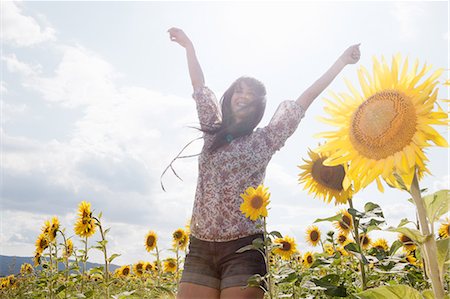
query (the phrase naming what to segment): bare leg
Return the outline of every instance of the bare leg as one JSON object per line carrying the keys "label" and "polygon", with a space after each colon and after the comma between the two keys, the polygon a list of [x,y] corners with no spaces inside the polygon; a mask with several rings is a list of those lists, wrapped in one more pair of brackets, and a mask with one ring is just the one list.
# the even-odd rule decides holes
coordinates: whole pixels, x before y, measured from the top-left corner
{"label": "bare leg", "polygon": [[184,282],[179,285],[177,296],[176,299],[219,299],[220,297],[220,291],[214,288],[204,286],[191,283],[186,283]]}
{"label": "bare leg", "polygon": [[262,289],[255,287],[250,287],[243,289],[240,287],[229,287],[231,288],[226,288],[221,291],[220,295],[220,299],[263,299],[264,297],[264,292]]}

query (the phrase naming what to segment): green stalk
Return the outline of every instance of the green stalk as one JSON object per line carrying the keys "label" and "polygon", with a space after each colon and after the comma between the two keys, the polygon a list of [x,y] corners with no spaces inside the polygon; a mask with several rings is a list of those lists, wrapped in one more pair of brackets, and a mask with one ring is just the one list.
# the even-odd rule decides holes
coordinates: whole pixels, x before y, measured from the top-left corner
{"label": "green stalk", "polygon": [[158,288],[160,286],[161,272],[162,268],[161,270],[161,265],[160,260],[158,247],[159,246],[155,245],[157,261],[156,260],[157,270],[157,284]]}
{"label": "green stalk", "polygon": [[263,217],[264,231],[264,246],[265,260],[267,272],[268,282],[267,280],[268,287],[267,285],[267,290],[270,299],[274,298],[273,295],[272,279],[271,274],[269,262],[270,258],[269,253],[268,246],[265,244],[269,237],[267,232],[266,221],[266,217]]}
{"label": "green stalk", "polygon": [[422,234],[427,237],[423,245],[423,254],[426,262],[425,266],[427,266],[428,270],[429,277],[431,278],[431,282],[434,294],[436,299],[440,299],[444,298],[444,291],[443,284],[440,277],[438,264],[437,261],[437,248],[435,238],[430,233],[430,226],[429,222],[427,218],[425,205],[423,200],[421,196],[420,190],[417,178],[417,174],[415,170],[414,176],[411,187],[410,193],[415,203],[417,209],[421,231]]}
{"label": "green stalk", "polygon": [[65,245],[64,253],[63,258],[64,256],[65,272],[65,287],[66,285],[65,292],[65,298],[67,298],[67,286],[69,270],[68,265],[68,260],[69,258],[67,254],[67,242],[66,238],[64,234],[61,230],[58,230],[62,236],[64,241],[64,247]]}
{"label": "green stalk", "polygon": [[[359,221],[355,218],[357,217],[352,217],[353,220],[354,232],[355,241],[360,254],[362,255],[362,248],[360,243],[359,232],[358,233]],[[367,281],[365,270],[365,266],[362,260],[363,259],[358,258],[360,265],[361,272],[361,277],[363,290],[367,289]],[[354,209],[353,206],[352,200],[350,197],[348,200],[350,207],[350,208]]]}
{"label": "green stalk", "polygon": [[84,278],[86,269],[87,253],[87,242],[88,238],[86,235],[85,240],[85,247],[83,259],[82,275],[81,280],[81,293],[83,293],[84,285]]}
{"label": "green stalk", "polygon": [[176,283],[178,286],[179,280],[179,245],[177,240],[176,242],[176,270],[175,277]]}
{"label": "green stalk", "polygon": [[47,238],[48,242],[49,254],[49,262],[50,271],[49,286],[49,290],[50,298],[53,298],[53,277],[52,279],[53,273],[53,263],[52,252],[51,247],[52,249],[52,244],[47,237],[46,235],[45,238]]}
{"label": "green stalk", "polygon": [[96,223],[99,228],[101,235],[102,238],[101,247],[104,254],[105,264],[104,268],[105,274],[104,273],[105,280],[106,290],[106,298],[109,298],[109,283],[108,285],[109,277],[109,271],[108,262],[106,245],[107,241],[106,242],[105,234],[102,227],[100,220],[94,217],[93,218],[96,222]]}

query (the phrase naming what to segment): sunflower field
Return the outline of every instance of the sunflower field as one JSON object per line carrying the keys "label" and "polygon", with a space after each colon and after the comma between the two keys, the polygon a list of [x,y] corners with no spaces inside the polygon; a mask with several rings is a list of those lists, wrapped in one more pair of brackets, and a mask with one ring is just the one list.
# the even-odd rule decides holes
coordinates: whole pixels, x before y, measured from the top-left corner
{"label": "sunflower field", "polygon": [[[448,114],[438,102],[439,78],[444,70],[438,70],[429,74],[431,67],[425,64],[419,71],[419,61],[415,62],[410,70],[408,59],[395,54],[391,63],[373,57],[373,72],[362,67],[357,71],[362,94],[350,82],[346,82],[350,93],[333,94],[334,100],[326,99],[328,118],[321,118],[325,122],[336,127],[335,131],[323,132],[318,137],[323,139],[317,148],[308,152],[308,156],[299,167],[299,182],[309,194],[341,207],[339,212],[326,218],[317,219],[305,230],[305,239],[315,250],[301,253],[294,238],[277,231],[267,231],[267,223],[270,194],[266,186],[249,187],[241,196],[243,200],[240,209],[244,216],[253,220],[262,219],[264,236],[237,251],[258,250],[263,256],[268,270],[266,276],[254,275],[249,279],[248,286],[263,288],[266,298],[449,298],[450,282],[450,217],[450,191],[444,189],[430,194],[418,184],[429,173],[425,149],[432,145],[448,147],[448,143],[431,125],[449,126]],[[34,265],[23,264],[19,274],[0,278],[0,298],[175,298],[189,241],[189,226],[175,230],[172,235],[171,257],[161,259],[157,233],[151,230],[143,239],[143,245],[152,257],[151,261],[137,261],[131,265],[124,265],[112,272],[109,266],[119,254],[109,252],[107,235],[110,229],[102,226],[102,214],[93,215],[90,202],[79,203],[77,220],[72,227],[76,237],[80,238],[85,248],[74,248],[72,239],[67,237],[56,216],[45,222],[35,244]],[[382,193],[385,185],[402,190],[411,197],[410,202],[416,207],[417,219],[404,219],[395,227],[387,227],[382,207],[375,202],[366,203],[363,210],[354,209],[353,202],[358,200],[358,192],[374,182]],[[85,270],[90,250],[99,250],[104,254],[104,266]],[[385,231],[397,236],[391,244],[384,238],[372,239],[373,231]],[[316,226],[320,222],[328,224],[329,229],[323,232]],[[98,231],[101,238],[95,241],[89,239]],[[64,264],[62,271],[56,266],[60,263]]]}

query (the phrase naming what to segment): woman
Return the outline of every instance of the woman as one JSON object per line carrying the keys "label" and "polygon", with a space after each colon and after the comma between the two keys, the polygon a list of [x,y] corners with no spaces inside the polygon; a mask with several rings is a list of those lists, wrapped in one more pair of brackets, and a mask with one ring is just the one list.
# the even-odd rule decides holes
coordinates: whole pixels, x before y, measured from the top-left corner
{"label": "woman", "polygon": [[255,188],[263,182],[266,168],[273,154],[283,146],[288,137],[292,135],[311,103],[332,81],[346,65],[358,62],[360,57],[359,44],[349,47],[326,72],[295,101],[285,101],[280,104],[269,124],[265,127],[254,130],[262,118],[265,109],[266,91],[264,85],[254,78],[242,77],[236,80],[223,95],[220,108],[212,91],[205,86],[203,73],[196,56],[194,46],[188,37],[180,28],[169,28],[170,39],[185,48],[187,57],[189,72],[193,88],[201,129],[204,133],[204,145],[199,160],[199,174],[191,223],[191,231],[189,251],[187,255],[177,297],[181,299],[190,298],[263,298],[264,294],[260,288],[252,287],[244,289],[250,276],[256,274],[265,275],[266,271],[264,260],[259,252],[252,250],[237,254],[236,250],[251,243],[256,238],[262,238],[262,228],[260,220],[253,221],[245,217],[239,209],[242,200],[240,196],[250,186]]}

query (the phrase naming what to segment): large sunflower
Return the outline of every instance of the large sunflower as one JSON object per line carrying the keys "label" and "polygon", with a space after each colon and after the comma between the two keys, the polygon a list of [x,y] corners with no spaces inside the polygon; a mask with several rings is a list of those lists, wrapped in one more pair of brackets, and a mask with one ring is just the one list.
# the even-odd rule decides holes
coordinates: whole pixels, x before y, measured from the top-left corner
{"label": "large sunflower", "polygon": [[268,188],[266,188],[262,185],[260,185],[255,189],[252,187],[247,188],[243,194],[241,194],[242,199],[244,200],[240,207],[241,212],[246,216],[244,217],[250,218],[253,222],[260,217],[267,217],[267,206],[269,203],[270,193],[268,193]]}
{"label": "large sunflower", "polygon": [[41,261],[41,259],[42,253],[37,250],[36,249],[35,254],[33,258],[34,266],[36,267],[40,265]]}
{"label": "large sunflower", "polygon": [[53,242],[55,240],[57,231],[58,230],[60,225],[58,219],[55,215],[50,222],[50,220],[46,220],[43,227],[42,226],[42,231],[47,237],[49,242]]}
{"label": "large sunflower", "polygon": [[138,276],[142,276],[144,274],[146,263],[142,261],[138,261],[137,263],[133,265],[133,272]]}
{"label": "large sunflower", "polygon": [[302,262],[304,267],[309,269],[314,262],[314,258],[313,253],[308,251],[303,256],[303,260]]}
{"label": "large sunflower", "polygon": [[72,255],[73,251],[73,241],[70,239],[69,238],[66,242],[66,247],[64,251],[64,256],[66,257],[70,257]]}
{"label": "large sunflower", "polygon": [[372,248],[375,248],[381,251],[383,251],[387,252],[389,249],[388,243],[387,243],[386,239],[382,238],[380,238],[371,244]]}
{"label": "large sunflower", "polygon": [[307,228],[306,237],[306,241],[313,246],[315,246],[319,243],[321,235],[321,233],[317,226],[314,226],[314,225]]}
{"label": "large sunflower", "polygon": [[95,232],[96,228],[95,221],[92,216],[91,208],[91,204],[87,202],[83,201],[79,204],[78,213],[78,220],[77,220],[74,228],[75,234],[76,234],[81,237],[87,237],[85,238],[92,236]]}
{"label": "large sunflower", "polygon": [[335,250],[332,244],[331,243],[328,243],[324,244],[324,253],[327,253],[329,255],[333,255],[335,251]]}
{"label": "large sunflower", "polygon": [[306,164],[297,166],[304,171],[299,174],[299,182],[304,184],[304,190],[309,189],[308,194],[314,193],[314,197],[318,196],[328,203],[330,203],[334,197],[335,199],[335,204],[339,204],[346,203],[351,196],[352,192],[351,188],[344,189],[343,184],[346,176],[345,175],[346,171],[343,165],[330,166],[326,166],[322,163],[329,157],[329,154],[324,152],[316,152],[309,149],[308,154],[311,160],[302,159]]}
{"label": "large sunflower", "polygon": [[296,244],[294,239],[288,236],[283,237],[285,238],[278,238],[274,240],[275,245],[276,244],[281,244],[281,246],[274,249],[273,252],[278,255],[282,257],[281,258],[285,260],[289,260],[293,255],[293,254],[297,252],[296,249]]}
{"label": "large sunflower", "polygon": [[125,265],[123,266],[122,266],[116,270],[118,275],[124,277],[129,275],[131,271],[131,269],[130,265]]}
{"label": "large sunflower", "polygon": [[337,239],[336,239],[338,244],[341,244],[339,245],[344,246],[348,244],[352,241],[349,237],[348,234],[340,233],[339,232]]}
{"label": "large sunflower", "polygon": [[357,73],[362,90],[362,95],[354,88],[350,82],[346,82],[351,94],[343,93],[332,95],[339,103],[333,103],[327,100],[326,111],[331,114],[331,119],[321,119],[325,122],[338,127],[337,131],[325,132],[318,135],[327,138],[327,143],[319,147],[320,151],[331,151],[332,155],[323,164],[331,166],[349,162],[347,174],[351,179],[356,190],[365,187],[376,179],[379,190],[383,191],[380,176],[390,185],[400,187],[393,173],[401,178],[405,186],[409,191],[417,167],[419,180],[428,170],[425,165],[427,158],[424,153],[424,148],[430,145],[429,140],[439,146],[448,146],[447,141],[430,125],[448,125],[448,115],[441,108],[436,112],[432,111],[437,99],[437,79],[442,73],[442,69],[436,71],[424,79],[423,77],[430,70],[430,66],[424,65],[420,72],[416,72],[420,62],[416,61],[411,71],[408,70],[408,59],[405,60],[401,68],[401,55],[395,55],[390,68],[383,57],[381,63],[373,57],[373,76],[362,66]]}
{"label": "large sunflower", "polygon": [[438,234],[441,239],[448,238],[450,235],[450,218],[447,218],[447,221],[441,224],[438,231]]}
{"label": "large sunflower", "polygon": [[176,248],[183,250],[185,249],[188,243],[189,238],[185,230],[181,228],[179,228],[172,234],[173,240],[173,247]]}
{"label": "large sunflower", "polygon": [[156,247],[157,243],[157,234],[153,231],[149,231],[145,238],[145,246],[147,251],[150,252]]}
{"label": "large sunflower", "polygon": [[168,258],[164,261],[163,265],[163,269],[165,273],[175,273],[177,269],[177,267],[176,260],[173,258]]}
{"label": "large sunflower", "polygon": [[31,264],[27,263],[24,263],[21,265],[20,274],[24,275],[31,274],[33,272],[33,268]]}
{"label": "large sunflower", "polygon": [[49,246],[48,235],[44,233],[41,233],[38,237],[35,244],[36,248],[36,252],[42,254],[43,251]]}
{"label": "large sunflower", "polygon": [[351,230],[353,227],[353,220],[352,215],[346,210],[344,209],[337,213],[340,214],[342,217],[342,219],[338,221],[334,222],[334,226],[338,229],[340,233],[347,235],[348,235]]}

